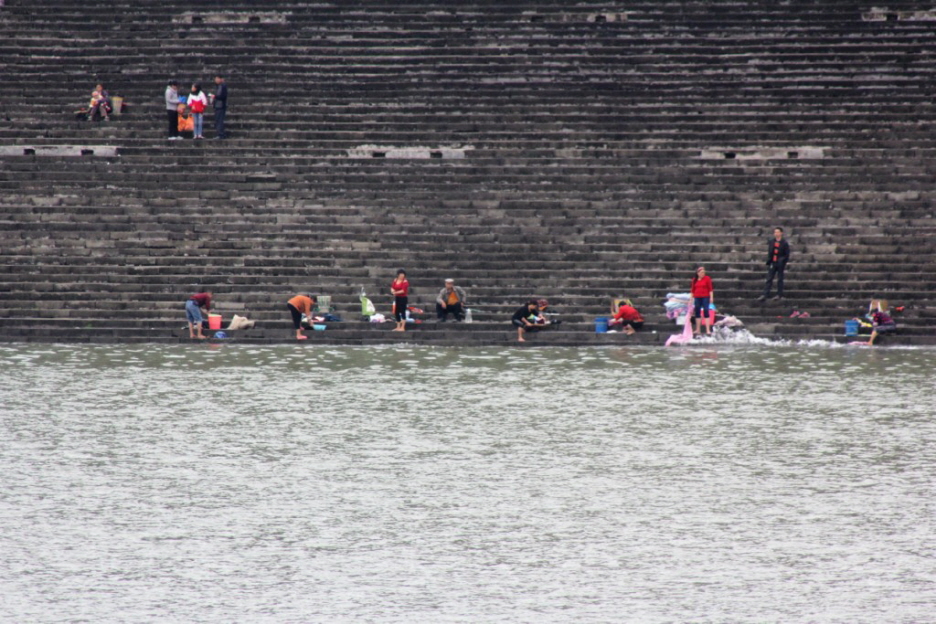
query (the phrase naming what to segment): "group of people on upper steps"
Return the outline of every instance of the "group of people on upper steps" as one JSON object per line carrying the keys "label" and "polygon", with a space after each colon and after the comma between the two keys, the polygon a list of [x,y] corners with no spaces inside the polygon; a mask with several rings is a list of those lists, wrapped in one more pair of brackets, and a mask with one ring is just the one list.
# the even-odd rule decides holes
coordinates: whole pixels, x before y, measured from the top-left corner
{"label": "group of people on upper steps", "polygon": [[214,78],[215,92],[207,94],[203,91],[200,83],[192,83],[188,94],[180,94],[179,84],[176,80],[169,81],[165,91],[165,102],[168,140],[179,140],[185,138],[204,139],[204,114],[210,104],[214,110],[215,139],[222,140],[227,138],[225,123],[227,110],[228,90],[225,78],[219,74]]}
{"label": "group of people on upper steps", "polygon": [[[204,115],[210,104],[214,110],[215,138],[221,140],[227,138],[225,124],[228,105],[228,88],[225,77],[219,74],[214,78],[215,88],[214,93],[206,94],[198,82],[193,83],[187,93],[182,93],[178,82],[172,79],[168,82],[164,94],[168,140],[179,140],[185,138],[204,139]],[[118,114],[127,107],[122,98],[116,97],[112,99],[102,83],[97,83],[93,89],[88,106],[76,111],[76,118],[91,121],[109,121],[116,106]]]}

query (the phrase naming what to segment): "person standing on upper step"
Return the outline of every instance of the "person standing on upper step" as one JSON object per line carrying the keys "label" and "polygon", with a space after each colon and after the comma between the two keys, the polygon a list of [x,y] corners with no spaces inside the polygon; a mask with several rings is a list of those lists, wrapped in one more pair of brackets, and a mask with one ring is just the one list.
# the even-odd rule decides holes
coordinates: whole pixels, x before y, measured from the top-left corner
{"label": "person standing on upper step", "polygon": [[783,237],[783,230],[780,226],[774,229],[773,237],[768,243],[766,262],[768,269],[765,285],[762,295],[757,299],[764,302],[769,296],[775,275],[777,282],[777,293],[774,299],[779,300],[783,299],[784,283],[784,272],[790,258],[790,248],[788,243]]}
{"label": "person standing on upper step", "polygon": [[393,311],[394,317],[396,321],[396,326],[393,331],[405,332],[406,316],[408,305],[408,297],[409,283],[406,277],[406,273],[403,269],[399,269],[395,278],[391,285],[390,291],[394,298]]}
{"label": "person standing on upper step", "polygon": [[178,91],[178,82],[173,80],[168,83],[165,93],[165,101],[168,124],[168,133],[167,140],[177,140],[181,139],[178,129],[178,110],[180,102]]}
{"label": "person standing on upper step", "polygon": [[227,134],[225,128],[225,120],[227,109],[228,88],[224,77],[220,74],[215,77],[214,81],[216,85],[216,92],[210,95],[214,110],[214,124],[216,135],[215,139],[222,140],[227,138]]}
{"label": "person standing on upper step", "polygon": [[194,83],[191,88],[191,91],[187,99],[187,103],[194,119],[194,139],[204,139],[203,132],[203,122],[204,112],[208,104],[208,100],[199,83]]}
{"label": "person standing on upper step", "polygon": [[710,277],[706,275],[706,271],[704,267],[698,267],[691,283],[691,304],[690,308],[695,319],[695,334],[700,334],[700,319],[703,320],[706,327],[706,334],[711,336],[711,323],[710,306],[713,302],[714,298],[714,290],[712,281]]}

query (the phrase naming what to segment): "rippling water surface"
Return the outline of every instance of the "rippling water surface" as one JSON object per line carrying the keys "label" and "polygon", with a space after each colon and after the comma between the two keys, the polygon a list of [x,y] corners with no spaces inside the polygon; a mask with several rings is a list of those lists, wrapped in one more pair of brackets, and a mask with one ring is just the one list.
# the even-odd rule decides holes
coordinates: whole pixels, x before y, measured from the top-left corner
{"label": "rippling water surface", "polygon": [[440,622],[875,622],[936,622],[936,422],[934,404],[936,350],[796,347],[701,347],[674,349],[329,348],[224,346],[114,347],[0,345],[0,622]]}

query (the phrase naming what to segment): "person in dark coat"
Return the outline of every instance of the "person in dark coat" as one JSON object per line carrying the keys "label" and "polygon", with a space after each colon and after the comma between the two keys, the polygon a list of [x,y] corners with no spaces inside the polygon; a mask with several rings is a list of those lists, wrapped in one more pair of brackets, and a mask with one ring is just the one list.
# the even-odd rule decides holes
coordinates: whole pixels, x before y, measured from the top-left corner
{"label": "person in dark coat", "polygon": [[540,323],[541,317],[537,300],[530,300],[524,305],[517,309],[512,316],[512,324],[517,328],[518,342],[525,342],[524,333],[528,331],[535,331],[541,327]]}
{"label": "person in dark coat", "polygon": [[766,301],[770,294],[775,276],[777,280],[777,293],[773,300],[783,300],[784,284],[784,272],[790,258],[790,248],[788,243],[783,237],[783,229],[779,226],[774,230],[773,239],[769,240],[766,261],[768,271],[763,292],[757,301]]}
{"label": "person in dark coat", "polygon": [[210,96],[214,109],[214,123],[216,134],[216,139],[221,140],[228,138],[225,128],[225,121],[227,109],[228,88],[224,77],[220,74],[215,77],[216,92]]}

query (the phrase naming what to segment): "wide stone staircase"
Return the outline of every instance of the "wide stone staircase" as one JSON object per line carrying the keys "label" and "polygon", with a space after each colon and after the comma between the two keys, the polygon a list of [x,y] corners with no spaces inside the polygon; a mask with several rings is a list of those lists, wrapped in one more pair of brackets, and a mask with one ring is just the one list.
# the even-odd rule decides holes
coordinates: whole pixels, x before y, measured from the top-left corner
{"label": "wide stone staircase", "polygon": [[[891,7],[854,1],[612,2],[292,2],[7,0],[0,17],[0,339],[48,341],[187,341],[182,305],[196,284],[211,287],[222,315],[244,314],[259,324],[233,336],[240,342],[286,342],[293,337],[284,301],[299,291],[328,294],[344,322],[331,324],[308,343],[508,344],[515,340],[508,316],[531,295],[548,297],[564,325],[534,337],[528,344],[657,344],[676,331],[660,305],[667,292],[686,292],[695,266],[705,265],[714,279],[718,309],[738,317],[758,336],[843,340],[843,321],[861,313],[873,296],[903,307],[894,344],[936,344],[931,293],[936,289],[933,135],[936,13],[920,2]],[[218,72],[229,79],[228,141],[165,141],[163,92],[170,77],[211,90]],[[361,288],[389,315],[389,283],[400,266],[410,273],[412,304],[425,309],[425,322],[402,335],[360,321]],[[793,252],[784,301],[759,303],[767,239],[776,224],[785,227]],[[649,322],[635,337],[594,334],[593,318],[607,314],[610,298],[624,294],[634,300]],[[436,324],[432,318],[433,299],[447,276],[467,289],[475,324]],[[96,124],[74,118],[98,81],[130,106],[126,113]],[[789,318],[793,310],[810,312],[809,319]]]}

